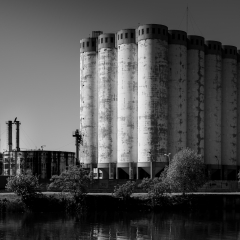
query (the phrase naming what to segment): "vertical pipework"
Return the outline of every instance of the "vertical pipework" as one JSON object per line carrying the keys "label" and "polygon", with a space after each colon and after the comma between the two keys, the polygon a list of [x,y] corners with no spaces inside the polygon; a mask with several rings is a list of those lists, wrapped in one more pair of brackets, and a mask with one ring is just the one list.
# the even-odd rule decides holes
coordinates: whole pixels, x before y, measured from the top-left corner
{"label": "vertical pipework", "polygon": [[177,30],[170,30],[169,33],[169,48],[168,52],[169,62],[169,72],[168,95],[168,152],[174,156],[177,152],[186,147],[187,116],[187,36],[186,32]]}
{"label": "vertical pipework", "polygon": [[8,130],[7,129],[8,135],[8,146],[9,150],[7,151],[11,152],[12,150],[12,121],[7,121],[9,122],[6,122]]}
{"label": "vertical pipework", "polygon": [[187,146],[203,156],[204,156],[204,69],[205,55],[204,38],[199,36],[195,36],[191,35],[192,36],[188,36],[188,42],[187,65]]}
{"label": "vertical pipework", "polygon": [[115,34],[101,34],[98,38],[98,164],[107,163],[113,163],[117,162],[117,97],[117,51],[115,47]]}
{"label": "vertical pipework", "polygon": [[80,162],[87,164],[97,163],[97,54],[96,50],[97,42],[97,37],[92,38],[88,38],[80,40],[80,130],[83,136],[83,145],[80,150]]}
{"label": "vertical pipework", "polygon": [[237,96],[238,102],[237,107],[238,105],[237,110],[237,134],[238,132],[237,137],[238,135],[237,142],[237,164],[239,168],[240,166],[240,50],[238,50],[237,61],[237,79],[238,89],[237,87],[238,91]]}
{"label": "vertical pipework", "polygon": [[166,26],[154,24],[138,26],[138,162],[166,162],[166,158],[164,155],[167,151],[167,112],[168,108],[167,95],[168,65],[168,30]]}
{"label": "vertical pipework", "polygon": [[[221,147],[222,155],[222,164],[226,166],[232,165],[236,166],[237,154],[237,51],[236,47],[227,45],[223,45],[223,58],[222,81],[222,143]],[[227,171],[224,171],[224,179],[227,179]]]}
{"label": "vertical pipework", "polygon": [[122,163],[137,162],[137,70],[138,72],[137,63],[137,46],[135,40],[135,29],[127,29],[118,31],[117,36],[118,60],[118,103],[117,112],[118,110],[117,119],[117,162]]}
{"label": "vertical pipework", "polygon": [[204,147],[205,163],[212,168],[216,169],[220,169],[221,161],[221,117],[222,95],[222,47],[220,42],[214,41],[206,41],[205,62],[205,111],[204,116],[205,120],[204,131],[204,138],[205,136]]}
{"label": "vertical pipework", "polygon": [[20,124],[22,124],[18,121],[15,121],[16,127],[16,151],[20,151],[19,138],[20,140]]}

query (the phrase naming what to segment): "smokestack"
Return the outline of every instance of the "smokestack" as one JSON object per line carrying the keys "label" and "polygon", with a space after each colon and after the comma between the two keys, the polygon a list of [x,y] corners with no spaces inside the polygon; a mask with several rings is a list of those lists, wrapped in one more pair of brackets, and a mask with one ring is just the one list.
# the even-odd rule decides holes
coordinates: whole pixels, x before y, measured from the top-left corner
{"label": "smokestack", "polygon": [[19,141],[20,137],[20,133],[19,128],[21,123],[19,122],[21,121],[15,121],[16,127],[16,151],[20,151]]}
{"label": "smokestack", "polygon": [[8,142],[9,152],[13,151],[12,150],[12,121],[9,121],[5,123],[8,125],[8,131],[7,129],[8,135]]}

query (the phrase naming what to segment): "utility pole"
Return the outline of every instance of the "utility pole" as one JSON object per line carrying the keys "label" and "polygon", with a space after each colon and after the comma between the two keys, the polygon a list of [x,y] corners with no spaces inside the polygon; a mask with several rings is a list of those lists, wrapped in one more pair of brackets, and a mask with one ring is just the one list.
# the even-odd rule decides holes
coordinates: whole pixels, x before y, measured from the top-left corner
{"label": "utility pole", "polygon": [[75,140],[76,150],[76,165],[80,165],[79,156],[80,143],[82,146],[83,140],[82,135],[77,128],[75,132],[74,131],[72,136],[75,137],[76,141]]}

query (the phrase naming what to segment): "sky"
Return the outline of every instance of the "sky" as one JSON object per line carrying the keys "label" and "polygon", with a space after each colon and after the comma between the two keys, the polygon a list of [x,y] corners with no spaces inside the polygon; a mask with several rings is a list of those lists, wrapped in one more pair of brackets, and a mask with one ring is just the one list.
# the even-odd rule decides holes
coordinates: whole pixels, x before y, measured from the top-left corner
{"label": "sky", "polygon": [[[75,151],[75,141],[71,133],[79,128],[80,91],[79,72],[79,39],[89,37],[92,31],[100,30],[106,33],[114,33],[122,29],[135,28],[139,25],[153,23],[166,25],[170,29],[177,29],[186,31],[187,21],[186,9],[189,8],[188,16],[188,34],[203,36],[207,40],[216,40],[225,45],[233,45],[240,49],[240,16],[239,12],[240,6],[239,0],[131,0],[64,0],[0,0],[0,7],[0,134],[1,138],[0,145],[0,152],[7,148],[6,120],[14,120],[16,116],[21,123],[20,130],[20,149],[39,149],[43,145],[45,150],[66,151]],[[15,126],[13,126],[13,148],[15,148]]]}

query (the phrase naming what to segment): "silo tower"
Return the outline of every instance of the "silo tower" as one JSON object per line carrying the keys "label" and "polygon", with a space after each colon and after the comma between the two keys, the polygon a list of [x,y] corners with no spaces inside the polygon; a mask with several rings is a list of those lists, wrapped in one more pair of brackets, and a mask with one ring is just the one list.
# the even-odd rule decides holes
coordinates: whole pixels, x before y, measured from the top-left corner
{"label": "silo tower", "polygon": [[98,167],[103,173],[103,178],[113,179],[115,174],[116,165],[117,159],[117,116],[117,50],[115,47],[115,34],[111,33],[109,34],[103,34],[99,35],[98,40]]}
{"label": "silo tower", "polygon": [[96,46],[97,42],[95,37],[90,38],[85,38],[80,41],[80,130],[83,136],[83,145],[80,149],[80,162],[84,163],[85,167],[89,168],[96,167],[97,161],[97,57]]}
{"label": "silo tower", "polygon": [[204,41],[204,37],[191,35],[188,37],[187,70],[187,146],[203,156],[204,156],[204,63],[205,53]]}
{"label": "silo tower", "polygon": [[147,177],[153,177],[164,167],[168,160],[165,155],[167,152],[167,110],[168,106],[167,91],[168,69],[168,30],[166,26],[155,24],[146,24],[138,27],[137,31],[138,35],[138,167],[137,176],[138,178]]}
{"label": "silo tower", "polygon": [[186,147],[187,116],[187,36],[186,32],[177,30],[170,30],[169,33],[169,71],[168,96],[168,152],[172,154],[172,156],[182,149]]}
{"label": "silo tower", "polygon": [[125,29],[117,32],[117,40],[118,62],[118,97],[117,112],[118,110],[117,119],[117,167],[116,178],[125,178],[134,179],[135,169],[134,163],[137,163],[137,100],[138,94],[137,90],[138,82],[137,83],[138,65],[138,52],[137,45],[135,39],[135,29]]}
{"label": "silo tower", "polygon": [[204,116],[205,120],[204,131],[204,139],[205,137],[204,145],[205,165],[206,163],[209,170],[210,175],[210,179],[215,180],[220,180],[221,178],[221,120],[222,88],[222,46],[220,42],[214,41],[206,41],[205,58],[205,111]]}
{"label": "silo tower", "polygon": [[221,147],[222,155],[223,179],[226,180],[237,180],[237,48],[233,46],[223,45],[223,58],[222,81],[222,143]]}

